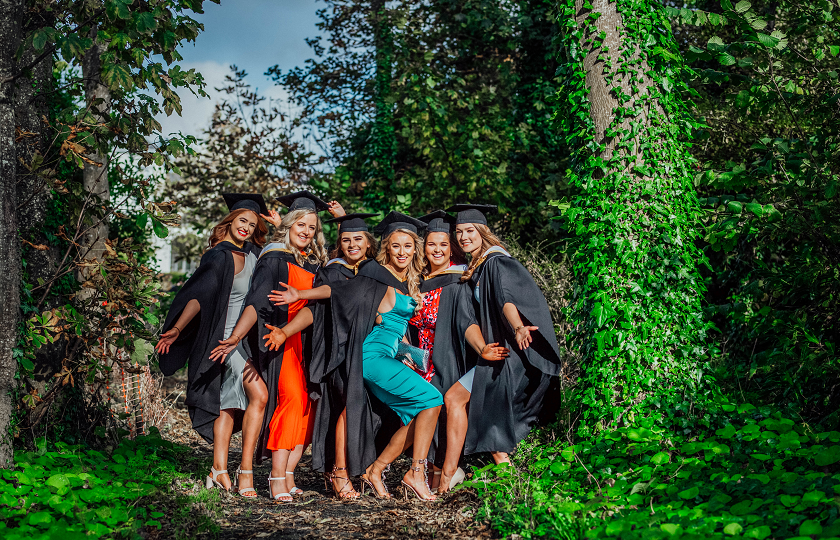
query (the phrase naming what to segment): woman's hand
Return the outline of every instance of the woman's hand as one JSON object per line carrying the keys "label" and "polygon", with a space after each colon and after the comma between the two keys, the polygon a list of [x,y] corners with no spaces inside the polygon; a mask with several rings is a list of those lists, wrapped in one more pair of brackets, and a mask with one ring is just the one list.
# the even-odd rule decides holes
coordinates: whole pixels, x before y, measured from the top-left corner
{"label": "woman's hand", "polygon": [[160,335],[162,337],[155,347],[155,351],[161,354],[168,354],[170,347],[176,340],[180,334],[180,329],[174,327]]}
{"label": "woman's hand", "polygon": [[276,227],[280,226],[282,219],[278,212],[273,210],[270,210],[268,215],[260,214],[262,218]]}
{"label": "woman's hand", "polygon": [[279,282],[279,284],[287,289],[286,291],[282,291],[272,290],[267,298],[277,306],[287,305],[300,300],[300,294],[299,290],[283,282]]}
{"label": "woman's hand", "polygon": [[509,355],[509,351],[507,348],[498,346],[498,343],[492,343],[490,344],[486,344],[482,350],[480,356],[484,359],[490,361],[498,361],[503,360]]}
{"label": "woman's hand", "polygon": [[215,362],[216,361],[223,363],[226,358],[237,346],[241,340],[238,336],[232,335],[230,337],[224,340],[220,340],[220,345],[213,349],[209,358]]}
{"label": "woman's hand", "polygon": [[266,341],[266,345],[270,351],[277,351],[281,349],[288,338],[283,329],[267,324],[264,325],[271,332],[262,338]]}
{"label": "woman's hand", "polygon": [[334,218],[339,217],[346,215],[346,213],[341,204],[334,200],[327,203],[329,207],[328,210],[329,212]]}
{"label": "woman's hand", "polygon": [[530,345],[532,341],[532,336],[531,338],[530,332],[538,330],[538,327],[534,326],[520,326],[515,333],[515,339],[521,350],[527,349]]}

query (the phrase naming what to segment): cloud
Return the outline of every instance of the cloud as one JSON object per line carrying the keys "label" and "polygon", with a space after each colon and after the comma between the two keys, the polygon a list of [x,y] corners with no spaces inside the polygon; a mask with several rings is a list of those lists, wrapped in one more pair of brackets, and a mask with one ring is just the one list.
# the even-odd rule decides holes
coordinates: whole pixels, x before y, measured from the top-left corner
{"label": "cloud", "polygon": [[[198,97],[185,89],[179,89],[182,107],[182,113],[180,117],[175,113],[168,117],[163,113],[156,118],[162,125],[161,132],[166,136],[180,132],[186,135],[201,136],[203,130],[209,125],[216,104],[222,101],[227,95],[215,89],[225,86],[225,76],[231,73],[230,66],[214,61],[202,61],[200,62],[185,62],[181,64],[182,69],[187,70],[194,68],[202,74],[206,83],[206,91],[210,97]],[[246,81],[263,96],[274,102],[280,102],[279,107],[283,110],[294,110],[288,100],[289,96],[286,90],[274,84],[262,75],[254,75],[249,73]],[[269,105],[267,100],[263,105]]]}

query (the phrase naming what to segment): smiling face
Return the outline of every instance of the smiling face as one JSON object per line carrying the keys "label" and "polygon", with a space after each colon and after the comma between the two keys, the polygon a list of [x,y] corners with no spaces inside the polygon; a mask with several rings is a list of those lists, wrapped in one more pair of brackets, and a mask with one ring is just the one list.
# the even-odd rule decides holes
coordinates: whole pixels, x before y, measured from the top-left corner
{"label": "smiling face", "polygon": [[259,219],[254,212],[246,211],[241,213],[230,222],[229,235],[238,245],[250,239],[257,227],[257,220]]}
{"label": "smiling face", "polygon": [[430,263],[432,273],[449,266],[451,257],[450,234],[442,232],[432,232],[427,234],[425,242],[425,254],[427,259]]}
{"label": "smiling face", "polygon": [[414,255],[416,248],[414,240],[410,235],[399,231],[397,231],[388,236],[386,249],[389,256],[389,262],[396,270],[400,272],[408,268]]}
{"label": "smiling face", "polygon": [[292,247],[302,251],[306,249],[315,237],[317,225],[317,215],[314,213],[307,213],[292,224],[288,232],[289,236],[289,241]]}
{"label": "smiling face", "polygon": [[353,265],[364,259],[370,246],[367,236],[362,231],[355,231],[353,232],[345,232],[341,233],[340,242],[340,248],[346,262]]}
{"label": "smiling face", "polygon": [[464,252],[473,254],[482,248],[482,238],[475,224],[465,223],[456,225],[456,237],[464,251]]}

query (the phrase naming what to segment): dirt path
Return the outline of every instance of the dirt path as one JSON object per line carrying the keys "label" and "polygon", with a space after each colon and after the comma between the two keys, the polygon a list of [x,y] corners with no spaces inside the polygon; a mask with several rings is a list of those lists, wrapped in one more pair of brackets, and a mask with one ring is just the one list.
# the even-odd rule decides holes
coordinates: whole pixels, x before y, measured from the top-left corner
{"label": "dirt path", "polygon": [[[369,494],[354,502],[340,502],[325,487],[322,475],[310,469],[311,456],[305,455],[296,472],[297,486],[306,491],[292,503],[275,503],[268,498],[267,480],[270,470],[269,461],[255,467],[256,488],[259,496],[255,500],[221,493],[221,511],[216,514],[221,530],[218,537],[222,539],[342,539],[349,538],[372,539],[489,539],[498,537],[486,524],[475,522],[474,517],[478,502],[472,490],[460,490],[435,503],[403,500],[398,481],[411,464],[406,457],[396,462],[386,482],[395,499],[382,502]],[[170,378],[166,381],[163,393],[172,405],[166,425],[160,429],[164,437],[193,448],[205,464],[206,471],[195,470],[195,480],[202,480],[212,462],[212,448],[190,429],[189,417],[183,402],[183,383]],[[238,463],[241,439],[237,434],[232,442],[229,470],[233,471]],[[196,486],[185,486],[186,489],[204,489]],[[361,489],[357,479],[354,487]]]}

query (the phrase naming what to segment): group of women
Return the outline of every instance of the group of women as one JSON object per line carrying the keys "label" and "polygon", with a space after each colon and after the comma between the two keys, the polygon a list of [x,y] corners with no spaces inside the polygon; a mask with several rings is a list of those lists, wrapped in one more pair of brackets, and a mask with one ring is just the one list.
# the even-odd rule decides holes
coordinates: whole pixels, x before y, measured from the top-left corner
{"label": "group of women", "polygon": [[[194,429],[214,447],[214,462],[206,481],[207,486],[231,490],[233,484],[226,468],[231,434],[242,429],[242,458],[234,480],[239,495],[255,498],[252,461],[271,457],[268,496],[287,503],[303,491],[295,485],[294,470],[310,442],[313,469],[323,472],[337,497],[348,500],[359,498],[351,478],[360,476],[362,493],[368,488],[379,499],[391,496],[383,479],[392,462],[406,451],[413,460],[401,483],[404,493],[431,502],[465,479],[459,464],[465,454],[488,452],[501,464],[552,404],[546,397],[560,370],[558,347],[547,303],[528,271],[509,254],[487,224],[488,205],[461,204],[417,218],[392,211],[372,229],[381,239],[378,245],[365,220],[376,214],[346,214],[338,202],[326,203],[306,190],[276,199],[290,210],[283,217],[268,209],[261,194],[224,194],[230,212],[213,230],[199,266],[174,299],[156,348],[163,373],[168,376],[188,364],[187,404]],[[328,210],[338,227],[336,246],[328,256],[320,215]],[[276,227],[272,240],[266,244],[267,222]]]}

